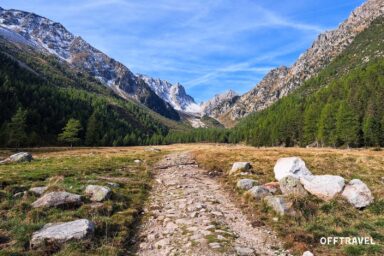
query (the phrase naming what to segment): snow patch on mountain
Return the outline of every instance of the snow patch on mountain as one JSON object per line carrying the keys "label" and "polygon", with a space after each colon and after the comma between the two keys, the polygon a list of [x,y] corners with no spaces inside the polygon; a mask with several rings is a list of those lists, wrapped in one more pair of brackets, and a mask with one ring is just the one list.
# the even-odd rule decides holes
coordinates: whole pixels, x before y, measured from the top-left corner
{"label": "snow patch on mountain", "polygon": [[178,83],[176,84],[172,84],[165,80],[157,79],[140,74],[136,75],[141,79],[161,98],[165,101],[171,104],[173,108],[179,111],[183,111],[189,113],[194,113],[198,114],[201,112],[201,108],[194,100],[191,96],[186,93],[185,89],[182,85]]}

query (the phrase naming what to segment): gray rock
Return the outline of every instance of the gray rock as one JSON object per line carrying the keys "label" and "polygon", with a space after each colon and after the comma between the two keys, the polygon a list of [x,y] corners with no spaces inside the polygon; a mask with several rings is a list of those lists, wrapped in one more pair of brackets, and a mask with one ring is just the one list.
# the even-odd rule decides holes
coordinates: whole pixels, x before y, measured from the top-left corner
{"label": "gray rock", "polygon": [[267,189],[261,186],[256,186],[252,188],[246,193],[249,193],[253,198],[258,199],[264,198],[266,196],[273,195]]}
{"label": "gray rock", "polygon": [[0,162],[1,163],[21,162],[29,162],[34,159],[33,158],[31,154],[27,152],[19,152],[19,153],[12,155],[6,159]]}
{"label": "gray rock", "polygon": [[111,193],[111,190],[107,187],[96,185],[88,185],[85,190],[85,193],[89,196],[91,201],[100,202],[106,200],[110,197]]}
{"label": "gray rock", "polygon": [[300,179],[290,175],[283,178],[279,181],[280,188],[283,194],[285,195],[304,196],[308,194],[306,190],[304,188],[300,181]]}
{"label": "gray rock", "polygon": [[312,175],[312,174],[308,169],[305,164],[305,163],[301,158],[297,157],[289,157],[285,158],[279,158],[274,167],[274,171],[275,177],[278,181],[287,176],[302,177],[308,175]]}
{"label": "gray rock", "polygon": [[257,181],[252,179],[241,179],[239,180],[238,180],[237,184],[237,188],[245,190],[249,190],[250,189],[256,185],[257,185]]}
{"label": "gray rock", "polygon": [[346,186],[343,192],[342,191],[342,196],[347,199],[348,202],[352,204],[355,208],[362,208],[367,206],[372,203],[374,199],[370,190],[367,185],[360,180],[358,179],[352,179]]}
{"label": "gray rock", "polygon": [[280,215],[293,215],[296,213],[295,212],[292,207],[292,202],[287,201],[287,199],[283,196],[268,196],[264,198],[264,199],[268,206],[272,208],[274,211]]}
{"label": "gray rock", "polygon": [[49,187],[43,186],[41,187],[34,187],[29,189],[29,193],[30,192],[36,195],[40,195],[39,196],[43,194],[48,188]]}
{"label": "gray rock", "polygon": [[262,187],[266,189],[271,193],[273,194],[277,193],[280,187],[280,186],[278,182],[268,182],[270,183],[263,184]]}
{"label": "gray rock", "polygon": [[235,247],[236,254],[239,256],[250,256],[255,255],[254,250],[250,248],[244,247]]}
{"label": "gray rock", "polygon": [[313,253],[309,251],[305,251],[302,256],[314,256],[314,254]]}
{"label": "gray rock", "polygon": [[229,170],[229,175],[231,175],[239,171],[248,171],[251,167],[250,163],[248,162],[235,162],[232,167],[230,171]]}
{"label": "gray rock", "polygon": [[32,238],[30,242],[31,247],[37,247],[40,245],[47,243],[63,243],[70,240],[78,240],[83,239],[92,234],[93,234],[95,227],[94,223],[86,219],[82,219],[63,223],[49,223],[45,225],[42,229],[38,231],[33,233]]}
{"label": "gray rock", "polygon": [[340,176],[328,175],[314,175],[310,176],[300,177],[300,181],[306,190],[310,193],[326,201],[328,201],[332,199],[339,193],[343,190],[345,183],[344,179]]}
{"label": "gray rock", "polygon": [[34,208],[47,207],[54,207],[67,205],[70,206],[77,205],[81,204],[81,196],[79,195],[66,192],[51,192],[44,195],[31,204]]}
{"label": "gray rock", "polygon": [[217,249],[221,248],[221,247],[220,243],[216,242],[212,242],[214,243],[209,243],[209,247],[213,249]]}
{"label": "gray rock", "polygon": [[111,187],[116,188],[120,187],[120,185],[116,183],[111,182],[107,182],[107,185]]}

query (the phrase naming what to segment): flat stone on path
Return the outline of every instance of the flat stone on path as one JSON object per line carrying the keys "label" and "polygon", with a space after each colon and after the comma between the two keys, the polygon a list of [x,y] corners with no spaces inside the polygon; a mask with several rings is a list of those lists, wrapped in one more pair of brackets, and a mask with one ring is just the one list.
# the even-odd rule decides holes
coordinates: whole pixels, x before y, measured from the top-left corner
{"label": "flat stone on path", "polygon": [[78,240],[83,239],[87,237],[92,234],[93,234],[95,227],[94,223],[86,219],[81,219],[62,223],[49,223],[45,225],[42,229],[38,231],[33,233],[32,238],[30,242],[31,247],[37,247],[42,244],[51,243],[58,243],[60,244],[70,240]]}
{"label": "flat stone on path", "polygon": [[51,192],[46,194],[45,194],[34,202],[32,203],[32,207],[36,208],[45,207],[71,206],[81,204],[81,196],[79,195],[66,192]]}

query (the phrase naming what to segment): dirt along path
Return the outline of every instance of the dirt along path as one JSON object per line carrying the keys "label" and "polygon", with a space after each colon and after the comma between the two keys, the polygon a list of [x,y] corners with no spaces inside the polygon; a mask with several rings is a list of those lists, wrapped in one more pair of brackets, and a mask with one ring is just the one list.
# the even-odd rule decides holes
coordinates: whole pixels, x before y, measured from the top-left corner
{"label": "dirt along path", "polygon": [[199,168],[190,153],[178,153],[167,156],[155,166],[155,183],[146,210],[147,217],[140,228],[139,235],[139,243],[137,255],[234,255],[285,255],[278,242],[275,235],[265,227],[253,227],[244,214],[235,205],[218,182],[206,175],[205,171]]}

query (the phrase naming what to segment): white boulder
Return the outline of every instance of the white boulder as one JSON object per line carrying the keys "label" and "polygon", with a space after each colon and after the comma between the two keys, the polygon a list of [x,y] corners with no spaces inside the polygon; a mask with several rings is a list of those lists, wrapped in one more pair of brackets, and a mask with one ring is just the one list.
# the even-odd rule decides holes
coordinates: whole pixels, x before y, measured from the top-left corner
{"label": "white boulder", "polygon": [[289,157],[285,158],[279,158],[274,167],[274,172],[276,180],[280,181],[283,178],[287,176],[293,176],[298,178],[309,175],[313,175],[312,174],[308,169],[305,164],[305,163],[301,158],[297,157]]}
{"label": "white boulder", "polygon": [[33,158],[31,154],[27,152],[21,152],[17,153],[0,162],[1,163],[18,162],[29,162],[34,159]]}
{"label": "white boulder", "polygon": [[305,251],[302,256],[314,256],[314,254],[313,253],[309,251]]}
{"label": "white boulder", "polygon": [[94,232],[95,227],[94,223],[86,219],[77,220],[63,223],[49,223],[45,225],[42,229],[38,231],[33,233],[31,241],[30,240],[31,247],[37,247],[42,244],[49,243],[63,243],[70,240],[78,240],[83,239],[90,235]]}
{"label": "white boulder", "polygon": [[360,180],[358,179],[352,179],[346,186],[343,192],[342,191],[342,196],[347,199],[348,202],[352,204],[355,208],[362,208],[367,206],[372,203],[374,199],[370,190],[366,184]]}
{"label": "white boulder", "polygon": [[89,197],[90,195],[90,200],[96,202],[100,202],[106,200],[110,197],[111,193],[111,189],[107,187],[96,185],[88,185],[85,190],[85,192]]}
{"label": "white boulder", "polygon": [[239,171],[247,171],[249,170],[251,166],[249,162],[236,162],[234,163],[233,164],[231,170],[230,169],[229,175],[231,175]]}
{"label": "white boulder", "polygon": [[343,190],[345,183],[344,179],[340,176],[328,175],[306,175],[308,176],[301,177],[300,180],[301,183],[308,192],[326,201],[328,201],[332,199],[339,193]]}

